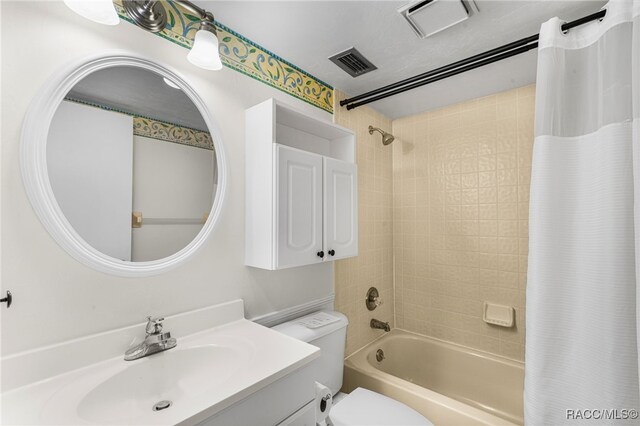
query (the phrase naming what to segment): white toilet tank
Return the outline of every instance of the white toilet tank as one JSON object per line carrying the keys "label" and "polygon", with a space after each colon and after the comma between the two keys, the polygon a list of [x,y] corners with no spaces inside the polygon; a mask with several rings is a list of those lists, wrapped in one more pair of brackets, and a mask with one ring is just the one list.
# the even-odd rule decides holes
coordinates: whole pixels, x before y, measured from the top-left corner
{"label": "white toilet tank", "polygon": [[273,327],[272,329],[320,348],[321,354],[316,364],[317,371],[315,380],[329,388],[335,396],[342,386],[346,333],[348,322],[347,317],[341,313],[333,311],[319,311]]}

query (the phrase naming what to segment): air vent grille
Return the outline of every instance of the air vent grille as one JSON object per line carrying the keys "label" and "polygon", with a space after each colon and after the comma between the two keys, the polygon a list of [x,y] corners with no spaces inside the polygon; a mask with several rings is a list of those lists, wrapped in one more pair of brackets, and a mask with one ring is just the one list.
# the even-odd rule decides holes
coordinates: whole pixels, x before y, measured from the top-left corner
{"label": "air vent grille", "polygon": [[329,58],[333,62],[339,67],[353,77],[357,77],[374,70],[378,68],[368,60],[356,49],[352,47]]}

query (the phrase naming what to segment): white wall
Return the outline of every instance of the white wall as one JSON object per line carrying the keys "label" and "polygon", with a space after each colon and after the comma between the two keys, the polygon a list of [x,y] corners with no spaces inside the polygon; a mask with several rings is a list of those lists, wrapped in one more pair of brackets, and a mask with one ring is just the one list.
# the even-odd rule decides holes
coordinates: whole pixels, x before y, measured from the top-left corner
{"label": "white wall", "polygon": [[180,250],[190,243],[202,228],[202,224],[144,224],[144,218],[175,219],[202,219],[211,209],[213,199],[215,168],[215,156],[213,151],[176,143],[134,135],[133,140],[133,210],[143,213],[143,227],[133,229],[132,238],[130,242],[132,249],[132,259],[136,261],[156,260],[166,257]]}
{"label": "white wall", "polygon": [[[328,121],[331,115],[246,76],[226,68],[218,73],[200,70],[186,60],[187,50],[125,22],[116,27],[100,26],[76,15],[60,2],[1,2],[2,64],[1,214],[1,289],[13,291],[15,301],[11,309],[0,308],[3,355],[88,334],[139,322],[148,314],[168,315],[240,297],[245,300],[248,318],[329,295],[332,291],[333,265],[329,263],[275,272],[252,269],[244,266],[244,109],[273,96]],[[228,192],[220,222],[201,252],[180,268],[155,277],[130,279],[114,277],[91,270],[71,258],[57,245],[40,224],[29,203],[22,185],[18,161],[21,124],[30,101],[44,81],[59,68],[76,58],[109,48],[126,49],[143,54],[178,70],[202,96],[220,126],[230,171]]]}

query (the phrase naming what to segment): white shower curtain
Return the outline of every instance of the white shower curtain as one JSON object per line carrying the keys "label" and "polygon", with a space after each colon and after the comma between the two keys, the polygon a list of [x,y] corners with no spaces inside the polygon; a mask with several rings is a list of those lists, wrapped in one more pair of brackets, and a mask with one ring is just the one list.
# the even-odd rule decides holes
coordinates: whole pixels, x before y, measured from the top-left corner
{"label": "white shower curtain", "polygon": [[538,63],[535,138],[530,201],[530,244],[526,308],[525,424],[530,425],[583,424],[640,424],[633,410],[639,410],[638,324],[640,301],[640,256],[640,53],[640,0],[613,0],[607,6],[606,18],[563,32],[558,17],[546,22],[541,28]]}

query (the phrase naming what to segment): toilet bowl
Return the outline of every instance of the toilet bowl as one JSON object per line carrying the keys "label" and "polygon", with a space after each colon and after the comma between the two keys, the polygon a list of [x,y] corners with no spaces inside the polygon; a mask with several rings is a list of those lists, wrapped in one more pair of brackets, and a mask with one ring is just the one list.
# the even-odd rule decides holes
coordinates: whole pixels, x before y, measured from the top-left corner
{"label": "toilet bowl", "polygon": [[405,405],[393,399],[372,391],[362,388],[357,388],[334,406],[329,415],[331,424],[335,426],[397,426],[432,425],[432,423],[418,412]]}
{"label": "toilet bowl", "polygon": [[[315,366],[315,380],[330,390],[333,396],[337,394],[342,386],[344,353],[348,320],[342,313],[330,311],[321,311],[272,327],[277,331],[319,347],[321,351],[321,355]],[[335,402],[332,408],[323,414],[323,418],[316,418],[316,423],[337,426],[414,426],[433,425],[430,421],[419,413],[406,405],[391,398],[363,388],[358,388]]]}

